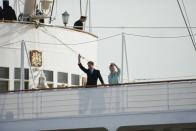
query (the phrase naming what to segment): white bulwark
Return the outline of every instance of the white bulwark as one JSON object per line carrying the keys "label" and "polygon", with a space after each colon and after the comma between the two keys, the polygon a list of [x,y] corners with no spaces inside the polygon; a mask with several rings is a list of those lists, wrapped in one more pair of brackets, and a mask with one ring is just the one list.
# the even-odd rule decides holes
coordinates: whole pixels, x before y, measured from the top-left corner
{"label": "white bulwark", "polygon": [[9,92],[0,94],[0,127],[1,131],[68,131],[72,131],[71,129],[75,129],[74,131],[142,131],[196,131],[196,80],[175,80],[172,81],[132,83],[107,87],[89,88],[79,88],[57,89],[40,90],[30,91]]}

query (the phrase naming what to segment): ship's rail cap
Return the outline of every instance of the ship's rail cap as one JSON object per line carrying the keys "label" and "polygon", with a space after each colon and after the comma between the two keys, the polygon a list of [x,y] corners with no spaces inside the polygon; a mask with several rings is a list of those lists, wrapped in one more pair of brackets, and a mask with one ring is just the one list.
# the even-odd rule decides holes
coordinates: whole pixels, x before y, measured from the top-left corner
{"label": "ship's rail cap", "polygon": [[50,91],[57,90],[68,89],[66,90],[74,89],[72,90],[81,89],[85,89],[83,88],[87,89],[100,88],[100,87],[109,88],[113,87],[114,89],[115,87],[118,88],[120,86],[130,86],[139,85],[154,84],[163,84],[176,83],[187,82],[191,82],[196,81],[196,78],[192,79],[186,79],[170,80],[165,80],[155,81],[151,81],[135,82],[126,83],[118,84],[111,84],[113,85],[109,84],[102,85],[90,86],[70,86],[66,87],[50,88],[36,89],[20,90],[14,91],[10,91],[0,92],[0,94],[10,93],[15,92],[26,92],[41,91]]}
{"label": "ship's rail cap", "polygon": [[[79,30],[74,28],[70,26],[64,27],[66,26],[53,25],[40,23],[39,24],[38,26],[44,27],[42,26],[53,27],[60,28],[74,31],[87,34],[92,36],[96,38],[98,38],[98,36],[94,34],[83,30]],[[36,24],[36,22],[32,22],[20,21],[6,20],[0,20],[0,23],[11,23],[26,24]]]}

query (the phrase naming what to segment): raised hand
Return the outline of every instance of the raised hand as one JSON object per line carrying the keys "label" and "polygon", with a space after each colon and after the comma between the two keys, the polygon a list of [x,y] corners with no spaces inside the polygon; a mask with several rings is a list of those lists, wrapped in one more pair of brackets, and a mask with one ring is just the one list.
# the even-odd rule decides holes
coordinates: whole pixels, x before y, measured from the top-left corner
{"label": "raised hand", "polygon": [[81,62],[81,55],[79,53],[78,58],[78,64],[82,63]]}

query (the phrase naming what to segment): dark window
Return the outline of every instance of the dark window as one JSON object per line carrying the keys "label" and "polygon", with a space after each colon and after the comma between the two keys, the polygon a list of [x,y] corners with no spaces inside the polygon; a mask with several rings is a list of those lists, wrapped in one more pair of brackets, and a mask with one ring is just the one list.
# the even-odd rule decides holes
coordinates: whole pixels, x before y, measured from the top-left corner
{"label": "dark window", "polygon": [[[15,68],[14,72],[15,74],[15,79],[20,79],[20,75],[21,71],[20,73],[20,68]],[[24,69],[24,78],[25,80],[29,80],[29,69]]]}
{"label": "dark window", "polygon": [[53,82],[53,71],[46,70],[42,71],[44,72],[46,78],[46,82],[47,81]]}
{"label": "dark window", "polygon": [[58,72],[58,83],[68,83],[68,73]]}
{"label": "dark window", "polygon": [[0,81],[0,92],[8,91],[9,82],[7,81]]}
{"label": "dark window", "polygon": [[72,74],[71,77],[71,81],[72,85],[80,85],[80,76],[75,74]]}
{"label": "dark window", "polygon": [[[14,81],[14,90],[20,90],[20,81]],[[24,86],[25,90],[29,89],[29,82],[24,82]]]}
{"label": "dark window", "polygon": [[9,79],[9,68],[5,67],[0,67],[0,78],[7,79]]}

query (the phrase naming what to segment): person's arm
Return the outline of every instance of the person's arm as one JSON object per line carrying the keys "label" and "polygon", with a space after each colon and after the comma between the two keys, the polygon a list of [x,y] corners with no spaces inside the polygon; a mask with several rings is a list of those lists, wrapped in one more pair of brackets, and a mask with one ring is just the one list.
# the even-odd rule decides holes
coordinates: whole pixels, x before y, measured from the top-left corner
{"label": "person's arm", "polygon": [[78,64],[81,64],[81,55],[79,53],[78,58]]}
{"label": "person's arm", "polygon": [[108,79],[108,83],[111,84],[111,78],[109,74]]}
{"label": "person's arm", "polygon": [[83,66],[81,63],[81,55],[79,53],[78,58],[78,65],[81,70],[86,73],[89,71],[84,67]]}
{"label": "person's arm", "polygon": [[102,85],[104,85],[104,82],[102,77],[100,71],[98,71],[98,77]]}
{"label": "person's arm", "polygon": [[120,75],[120,71],[121,72],[119,67],[115,64],[115,66],[117,69],[117,74]]}

